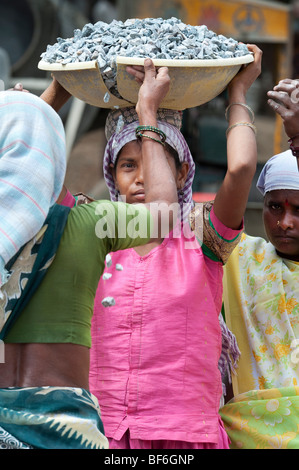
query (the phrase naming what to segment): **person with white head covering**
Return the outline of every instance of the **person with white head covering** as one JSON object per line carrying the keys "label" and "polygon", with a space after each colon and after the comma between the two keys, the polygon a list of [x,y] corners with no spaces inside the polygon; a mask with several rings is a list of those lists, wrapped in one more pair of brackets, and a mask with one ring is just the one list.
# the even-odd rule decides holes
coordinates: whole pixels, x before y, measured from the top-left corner
{"label": "person with white head covering", "polygon": [[[158,217],[146,208],[152,202],[162,203],[161,214],[169,211],[169,206],[177,202],[176,186],[163,149],[160,143],[149,140],[142,144],[143,152],[145,205],[136,206],[108,201],[97,201],[71,208],[56,204],[51,208],[42,229],[9,261],[9,278],[2,288],[3,296],[0,300],[0,339],[4,344],[4,362],[0,357],[0,449],[103,449],[108,447],[108,441],[104,434],[100,411],[96,397],[91,394],[88,387],[89,351],[91,344],[91,319],[97,286],[104,267],[105,257],[108,253],[149,243],[155,231],[155,224],[161,225]],[[29,93],[14,92],[16,109],[5,102],[2,108],[3,128],[6,124],[4,113],[12,127],[8,130],[13,137],[3,143],[3,148],[12,149],[12,160],[26,164],[27,146],[31,149],[36,166],[31,171],[42,179],[43,160],[59,150],[59,119],[52,119],[53,109],[37,97],[33,99]],[[156,123],[156,115],[159,104],[169,90],[169,76],[166,68],[156,70],[151,61],[147,66],[144,83],[139,92],[140,106],[145,108],[147,122],[153,127]],[[25,119],[29,124],[25,135],[17,131]],[[44,121],[51,127],[51,133],[40,134]],[[27,116],[19,116],[17,102],[21,108],[26,103]],[[149,184],[151,173],[155,174],[156,185]],[[37,194],[36,203],[42,203],[42,194]],[[55,198],[59,198],[52,186],[50,194]],[[32,137],[37,130],[40,138],[35,141]],[[134,229],[134,225],[143,227],[142,233]],[[59,160],[53,162],[53,168],[59,167]],[[142,109],[138,116],[145,117]],[[45,186],[52,183],[42,180]],[[13,208],[13,196],[9,202]],[[15,171],[19,177],[18,164]],[[13,118],[12,108],[17,119]],[[23,205],[26,210],[26,199]]]}
{"label": "person with white head covering", "polygon": [[[221,375],[218,366],[221,349],[221,329],[218,318],[222,301],[222,267],[240,238],[245,207],[256,166],[256,145],[255,130],[245,98],[246,92],[260,73],[261,51],[255,46],[249,46],[254,54],[255,61],[240,72],[230,84],[227,139],[228,147],[228,171],[214,202],[192,206],[192,190],[194,163],[187,144],[180,130],[180,113],[162,109],[158,112],[156,129],[150,129],[145,121],[139,122],[133,109],[112,111],[108,116],[106,130],[108,141],[104,158],[104,174],[112,200],[125,200],[132,205],[144,203],[143,167],[141,163],[141,143],[151,138],[160,139],[162,130],[164,149],[176,183],[181,212],[177,227],[161,240],[139,248],[111,254],[106,261],[106,268],[98,286],[92,323],[92,339],[90,376],[90,390],[99,398],[105,430],[111,449],[171,449],[228,448],[228,440],[219,415],[219,405],[222,394]],[[142,83],[143,70],[138,67],[127,69]]]}
{"label": "person with white head covering", "polygon": [[[234,397],[221,410],[221,415],[231,441],[231,448],[253,449],[258,448],[285,448],[298,449],[299,445],[298,423],[299,395],[298,343],[299,333],[299,293],[298,289],[299,275],[299,174],[296,156],[292,149],[274,156],[266,162],[257,181],[257,187],[264,197],[263,217],[265,230],[268,240],[243,234],[241,242],[232,254],[224,270],[224,298],[225,316],[228,327],[236,337],[241,354],[232,380]],[[279,86],[269,93],[271,107],[284,117],[285,130],[289,137],[299,134],[298,104],[291,103],[286,94],[280,95]],[[282,86],[291,91],[295,88],[288,79]],[[281,103],[281,98],[293,111],[287,113],[287,107]]]}
{"label": "person with white head covering", "polygon": [[285,190],[289,189],[298,190],[298,168],[296,165],[296,161],[290,149],[285,151],[270,158],[264,166],[259,176],[257,183],[257,188],[264,197],[268,192],[281,189]]}
{"label": "person with white head covering", "polygon": [[1,287],[7,280],[10,274],[5,266],[25,243],[32,239],[41,228],[51,208],[55,203],[62,189],[66,170],[65,139],[63,124],[57,113],[46,103],[33,94],[10,90],[0,92],[0,116],[1,120],[0,135],[0,298],[1,296]]}

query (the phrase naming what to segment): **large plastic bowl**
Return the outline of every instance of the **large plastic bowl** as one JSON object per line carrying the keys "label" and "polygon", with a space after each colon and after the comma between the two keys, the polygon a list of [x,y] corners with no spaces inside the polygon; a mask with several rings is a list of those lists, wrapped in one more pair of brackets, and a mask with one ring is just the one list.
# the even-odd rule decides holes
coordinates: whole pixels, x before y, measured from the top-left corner
{"label": "large plastic bowl", "polygon": [[[169,92],[160,107],[179,110],[199,106],[210,101],[221,93],[238,72],[242,65],[253,61],[253,55],[249,54],[238,58],[228,59],[192,60],[173,60],[153,59],[154,64],[158,67],[163,66],[168,66],[171,82]],[[103,80],[97,61],[72,63],[64,65],[55,63],[51,64],[44,61],[39,61],[38,68],[51,72],[62,86],[75,97],[91,105],[103,108],[125,107],[135,105],[137,101],[139,86],[132,76],[127,73],[126,65],[144,65],[144,58],[117,57],[117,75],[116,80],[119,93],[123,99],[118,98],[110,93]],[[107,102],[108,92],[110,96]]]}

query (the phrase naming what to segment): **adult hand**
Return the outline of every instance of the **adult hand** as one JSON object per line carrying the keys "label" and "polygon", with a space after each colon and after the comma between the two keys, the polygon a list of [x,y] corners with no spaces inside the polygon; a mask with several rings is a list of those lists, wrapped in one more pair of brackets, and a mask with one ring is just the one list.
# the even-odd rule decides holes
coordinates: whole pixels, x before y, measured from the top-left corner
{"label": "adult hand", "polygon": [[299,80],[285,79],[282,80],[271,90],[267,94],[269,98],[268,104],[277,114],[281,116],[287,136],[291,138],[299,134]]}
{"label": "adult hand", "polygon": [[135,65],[133,66],[128,66],[126,67],[126,71],[131,75],[135,77],[136,82],[142,85],[145,75],[144,66],[141,66]]}
{"label": "adult hand", "polygon": [[254,61],[250,63],[243,66],[238,73],[233,79],[228,86],[228,90],[230,95],[237,93],[245,97],[248,90],[258,77],[260,75],[261,71],[262,57],[263,53],[261,49],[255,45],[251,44],[247,44],[248,50],[253,53]]}
{"label": "adult hand", "polygon": [[161,67],[157,69],[151,59],[145,59],[144,64],[144,68],[138,67],[127,67],[127,70],[141,85],[138,96],[138,101],[136,106],[136,110],[138,114],[144,110],[148,110],[156,113],[161,103],[169,91],[170,83],[170,79],[167,67]]}
{"label": "adult hand", "polygon": [[41,94],[40,98],[44,100],[47,103],[57,112],[61,109],[64,104],[70,99],[71,95],[68,91],[63,88],[53,75],[52,76],[52,81],[45,91]]}

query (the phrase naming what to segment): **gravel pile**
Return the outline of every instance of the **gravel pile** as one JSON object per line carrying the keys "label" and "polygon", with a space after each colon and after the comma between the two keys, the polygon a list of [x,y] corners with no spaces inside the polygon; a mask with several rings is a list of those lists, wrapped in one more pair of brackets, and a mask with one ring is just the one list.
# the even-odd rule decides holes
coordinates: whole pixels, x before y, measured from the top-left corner
{"label": "gravel pile", "polygon": [[146,58],[191,60],[196,59],[224,59],[241,57],[249,53],[246,45],[238,43],[235,39],[219,35],[208,29],[205,25],[193,26],[185,24],[180,20],[174,17],[166,20],[159,18],[135,19],[126,20],[125,22],[114,20],[109,24],[100,21],[94,24],[88,23],[81,29],[76,29],[72,38],[57,38],[57,42],[53,45],[48,45],[46,51],[41,54],[41,59],[49,63],[59,63],[64,64],[97,60],[104,81],[109,91],[116,96],[120,97],[116,83],[116,57],[120,56]]}

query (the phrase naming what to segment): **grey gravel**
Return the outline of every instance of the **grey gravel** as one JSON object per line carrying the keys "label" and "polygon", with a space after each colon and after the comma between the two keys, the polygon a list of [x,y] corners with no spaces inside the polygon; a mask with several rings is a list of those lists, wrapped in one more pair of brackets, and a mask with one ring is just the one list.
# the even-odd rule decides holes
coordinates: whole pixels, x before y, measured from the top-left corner
{"label": "grey gravel", "polygon": [[110,273],[104,273],[102,276],[103,280],[107,280],[111,278],[112,276],[112,274]]}
{"label": "grey gravel", "polygon": [[115,299],[112,297],[106,297],[101,301],[103,302],[101,302],[104,307],[110,307],[115,305]]}
{"label": "grey gravel", "polygon": [[112,266],[112,259],[110,254],[107,254],[105,259],[106,263],[106,265],[108,268]]}
{"label": "grey gravel", "polygon": [[[124,21],[113,20],[110,24],[99,21],[94,24],[88,23],[81,29],[76,29],[72,38],[63,39],[59,37],[54,45],[48,45],[46,51],[41,54],[42,60],[51,63],[59,63],[64,64],[97,60],[103,79],[110,93],[120,98],[117,88],[116,79],[117,68],[116,63],[116,57],[120,56],[144,58],[191,60],[196,59],[221,59],[241,57],[249,53],[247,46],[231,38],[216,34],[204,25],[196,26],[185,24],[179,19],[174,17],[165,20],[161,18],[131,19]],[[109,102],[109,93],[104,98],[105,102]]]}

